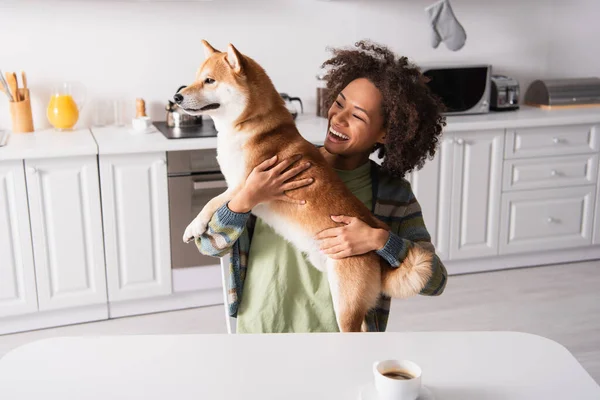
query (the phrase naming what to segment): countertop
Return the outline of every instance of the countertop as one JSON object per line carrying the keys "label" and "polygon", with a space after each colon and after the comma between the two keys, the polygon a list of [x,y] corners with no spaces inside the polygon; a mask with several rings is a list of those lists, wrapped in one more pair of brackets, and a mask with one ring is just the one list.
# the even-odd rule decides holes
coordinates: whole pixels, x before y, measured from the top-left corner
{"label": "countertop", "polygon": [[566,109],[544,110],[536,107],[522,106],[521,109],[513,111],[491,112],[487,114],[469,115],[451,116],[447,117],[447,125],[443,131],[447,133],[461,131],[465,131],[495,129],[505,129],[560,125],[583,124],[591,124],[600,123],[600,107],[596,107],[573,109]]}
{"label": "countertop", "polygon": [[6,146],[0,147],[0,161],[7,160],[35,159],[91,155],[96,155],[98,152],[98,147],[89,129],[82,129],[58,132],[52,129],[37,131],[33,133],[12,133],[8,139]]}
{"label": "countertop", "polygon": [[[561,110],[546,110],[530,107],[524,107],[517,111],[498,112],[478,115],[448,116],[444,132],[448,133],[492,129],[508,129],[520,127],[527,127],[595,123],[600,123],[600,107],[596,108]],[[167,139],[159,132],[147,134],[133,134],[125,128],[106,127],[92,130],[99,147],[99,154],[121,154],[142,152],[182,150],[216,148],[216,138],[182,139]],[[305,114],[298,117],[296,124],[301,134],[312,143],[323,144],[327,127],[327,119]]]}
{"label": "countertop", "polygon": [[[62,157],[99,154],[103,155],[186,150],[216,148],[217,138],[177,139],[166,139],[157,129],[152,133],[133,133],[129,127],[105,127],[62,132],[51,130],[38,131],[32,134],[12,134],[6,146],[0,148],[0,161],[5,160]],[[545,110],[525,106],[517,111],[495,112],[486,114],[454,116],[448,116],[444,133],[494,129],[506,129],[577,124],[593,124],[600,123],[600,107],[592,108],[552,110]],[[322,144],[327,130],[327,120],[313,115],[306,114],[298,116],[296,123],[301,134],[312,143]]]}

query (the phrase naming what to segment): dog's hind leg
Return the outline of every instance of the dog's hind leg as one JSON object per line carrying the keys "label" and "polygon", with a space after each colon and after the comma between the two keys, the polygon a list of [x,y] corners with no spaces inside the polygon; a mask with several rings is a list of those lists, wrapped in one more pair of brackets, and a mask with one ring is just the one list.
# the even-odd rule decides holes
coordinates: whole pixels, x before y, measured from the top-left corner
{"label": "dog's hind leg", "polygon": [[376,305],[380,291],[380,268],[373,268],[368,264],[370,257],[351,257],[339,260],[327,259],[327,271],[331,294],[338,325],[340,332],[360,332],[367,312]]}

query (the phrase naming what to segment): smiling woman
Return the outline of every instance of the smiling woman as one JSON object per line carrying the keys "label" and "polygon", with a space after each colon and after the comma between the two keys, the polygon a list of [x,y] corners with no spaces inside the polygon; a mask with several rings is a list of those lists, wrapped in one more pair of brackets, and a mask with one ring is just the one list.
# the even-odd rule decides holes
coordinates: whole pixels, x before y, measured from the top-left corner
{"label": "smiling woman", "polygon": [[[357,49],[334,49],[334,57],[326,61],[322,66],[330,68],[326,77],[330,97],[327,105],[330,109],[328,117],[334,130],[343,134],[360,131],[362,137],[374,135],[375,149],[384,160],[382,168],[394,176],[402,176],[413,169],[422,167],[426,159],[434,156],[438,140],[445,122],[440,112],[444,110],[442,103],[425,85],[427,78],[422,75],[418,68],[411,64],[405,56],[397,58],[388,48],[365,41],[356,44]],[[355,148],[365,150],[363,141],[361,146],[358,142],[341,148],[340,156]],[[382,132],[373,132],[374,126],[387,133],[385,138],[377,136]],[[342,119],[347,127],[340,126]]]}
{"label": "smiling woman", "polygon": [[[430,94],[418,69],[410,65],[405,57],[398,58],[385,47],[361,42],[357,49],[335,50],[333,58],[324,63],[330,67],[328,82],[333,95],[330,100],[325,145],[319,150],[349,190],[375,217],[387,224],[375,227],[356,217],[332,215],[331,219],[338,223],[337,227],[320,231],[315,237],[323,254],[335,260],[375,253],[386,263],[383,267],[407,279],[417,273],[417,268],[404,266],[405,261],[411,261],[411,253],[423,250],[432,255],[418,267],[426,277],[418,282],[410,280],[395,285],[401,291],[391,295],[401,298],[416,294],[434,296],[442,293],[446,284],[446,270],[437,256],[423,221],[420,207],[403,175],[415,167],[420,167],[428,156],[433,156],[444,121],[440,114],[441,103]],[[237,328],[238,333],[281,332],[329,332],[339,330],[327,273],[313,267],[310,260],[262,219],[250,215],[249,211],[262,203],[285,200],[286,193],[313,182],[297,180],[296,176],[306,170],[309,178],[312,168],[305,164],[292,166],[297,159],[279,160],[275,157],[253,169],[238,193],[215,213],[196,243],[203,254],[219,256],[231,251],[233,278],[229,289],[231,315],[238,317]],[[385,331],[391,298],[381,293],[374,308],[369,311],[362,324],[362,331]],[[191,86],[183,92],[191,97],[186,107],[205,106],[211,93],[198,95]],[[383,167],[369,161],[369,157],[375,150],[384,156]],[[222,79],[214,74],[199,77],[197,85],[205,85],[203,79],[215,77],[217,87],[223,87]],[[385,275],[375,277],[384,285],[392,283]],[[348,288],[332,285],[340,293]]]}
{"label": "smiling woman", "polygon": [[374,148],[385,143],[386,134],[383,123],[384,119],[381,108],[382,98],[381,93],[369,79],[359,78],[349,83],[339,94],[332,104],[328,113],[330,124],[328,134],[324,146],[329,153],[338,155],[333,166],[338,169],[351,170],[367,162],[370,155]]}

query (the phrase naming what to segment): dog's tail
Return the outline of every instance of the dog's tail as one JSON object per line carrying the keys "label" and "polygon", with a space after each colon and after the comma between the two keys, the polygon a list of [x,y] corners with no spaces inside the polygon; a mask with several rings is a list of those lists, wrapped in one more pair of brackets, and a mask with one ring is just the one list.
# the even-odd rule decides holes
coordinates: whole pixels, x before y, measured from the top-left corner
{"label": "dog's tail", "polygon": [[433,254],[417,245],[410,246],[410,248],[406,257],[402,263],[398,268],[393,268],[388,265],[382,266],[382,290],[387,296],[395,298],[406,298],[418,294],[425,286],[431,277],[432,273],[431,269]]}

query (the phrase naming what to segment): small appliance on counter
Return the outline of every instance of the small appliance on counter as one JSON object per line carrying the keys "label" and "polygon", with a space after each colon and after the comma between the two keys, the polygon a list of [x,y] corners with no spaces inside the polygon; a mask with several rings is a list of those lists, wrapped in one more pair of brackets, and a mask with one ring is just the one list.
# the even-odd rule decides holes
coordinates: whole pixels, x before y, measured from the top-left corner
{"label": "small appliance on counter", "polygon": [[492,75],[491,80],[491,92],[490,109],[494,111],[503,111],[519,109],[519,92],[520,94],[519,84],[516,79],[501,75]]}
{"label": "small appliance on counter", "polygon": [[[202,116],[196,116],[190,115],[184,112],[178,105],[173,102],[169,100],[166,109],[166,123],[168,127],[182,128],[187,127],[193,127],[202,125],[203,121]],[[177,93],[187,86],[180,86],[175,93]]]}
{"label": "small appliance on counter", "polygon": [[292,102],[295,101],[299,102],[301,111],[302,114],[303,112],[303,105],[301,99],[298,97],[292,97],[290,96],[286,93],[279,93],[282,98],[284,99],[287,110],[292,114],[294,121],[297,117],[299,113],[297,109],[293,104]]}
{"label": "small appliance on counter", "polygon": [[596,77],[590,77],[588,78],[550,79],[536,80],[530,84],[525,95],[525,104],[546,109],[559,108],[600,107],[600,78]]}
{"label": "small appliance on counter", "polygon": [[[166,120],[154,122],[153,125],[168,139],[198,138],[203,137],[217,137],[217,132],[211,119],[205,119],[201,116],[194,116],[186,113],[176,104],[169,100],[166,109]],[[186,87],[181,85],[176,93]]]}
{"label": "small appliance on counter", "polygon": [[440,98],[447,109],[444,115],[475,114],[488,113],[490,108],[490,103],[491,85],[490,81],[492,66],[483,64],[485,65],[442,65],[422,66],[421,70],[424,76],[430,79],[427,84],[432,92]]}

